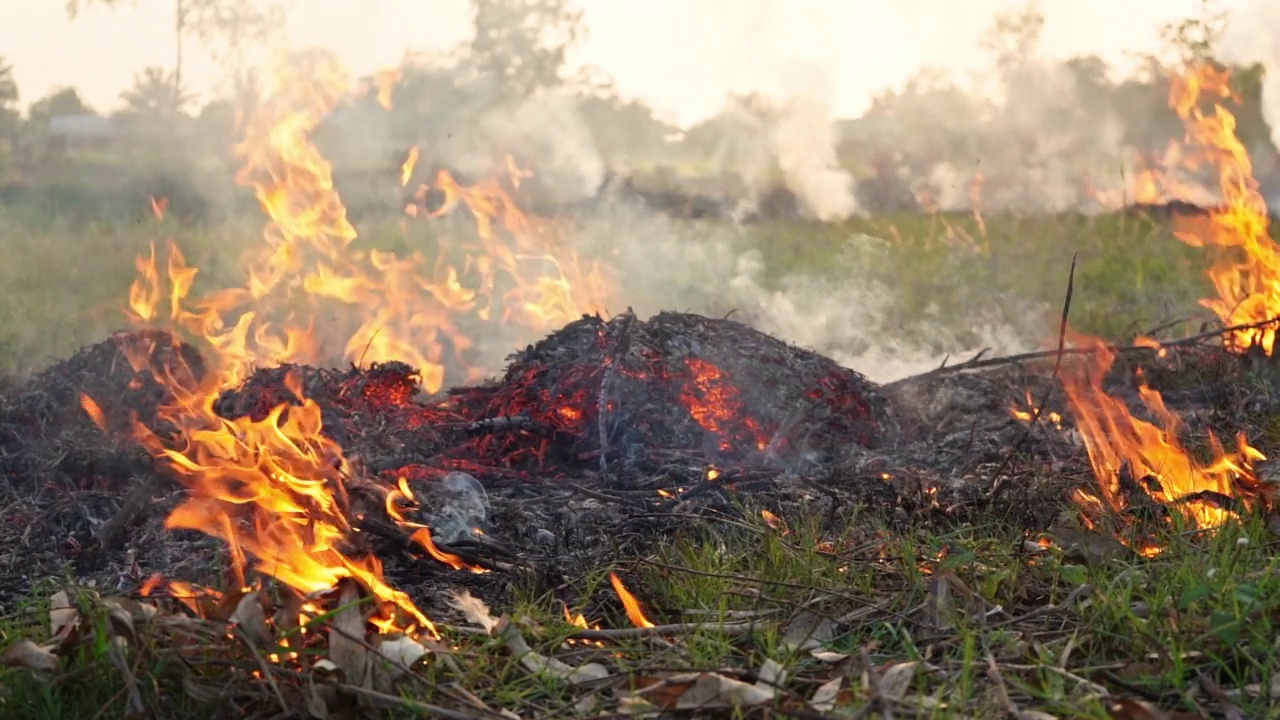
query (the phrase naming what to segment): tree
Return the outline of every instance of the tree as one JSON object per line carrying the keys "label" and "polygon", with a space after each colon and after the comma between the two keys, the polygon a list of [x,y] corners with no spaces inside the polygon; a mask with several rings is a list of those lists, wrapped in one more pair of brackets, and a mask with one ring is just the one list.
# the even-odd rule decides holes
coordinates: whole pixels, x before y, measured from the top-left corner
{"label": "tree", "polygon": [[16,107],[19,95],[12,64],[0,57],[0,139],[6,140],[0,147],[0,159],[4,158],[17,140],[17,132],[20,126],[19,115]]}
{"label": "tree", "polygon": [[474,0],[475,13],[473,21],[474,36],[469,47],[468,59],[472,69],[482,77],[494,83],[501,99],[517,101],[525,99],[539,91],[559,84],[568,51],[582,35],[582,12],[572,8],[567,0]]}
{"label": "tree", "polygon": [[[173,0],[175,55],[173,74],[176,84],[181,86],[186,42],[192,40],[206,44],[217,56],[225,53],[234,57],[245,46],[266,41],[282,26],[287,5],[293,0]],[[67,0],[66,8],[69,17],[74,20],[85,8],[98,5],[115,9],[127,3],[136,5],[136,0]]]}
{"label": "tree", "polygon": [[1165,46],[1165,51],[1171,58],[1184,65],[1210,60],[1214,48],[1225,32],[1229,17],[1227,11],[1221,7],[1218,0],[1200,0],[1199,12],[1194,16],[1179,21],[1166,23],[1161,29],[1160,36]]}
{"label": "tree", "polygon": [[997,68],[1005,76],[1024,66],[1035,57],[1040,48],[1045,19],[1037,1],[1031,0],[1020,10],[997,13],[992,24],[981,36],[979,46],[992,54]]}
{"label": "tree", "polygon": [[28,118],[32,120],[46,120],[51,117],[62,115],[71,115],[94,114],[94,110],[85,103],[75,88],[65,87],[57,90],[31,104],[28,109]]}
{"label": "tree", "polygon": [[152,66],[135,75],[133,85],[121,94],[121,99],[126,105],[119,113],[125,120],[146,122],[167,123],[172,122],[184,113],[192,103],[192,97],[179,82],[175,74],[167,72],[162,68]]}

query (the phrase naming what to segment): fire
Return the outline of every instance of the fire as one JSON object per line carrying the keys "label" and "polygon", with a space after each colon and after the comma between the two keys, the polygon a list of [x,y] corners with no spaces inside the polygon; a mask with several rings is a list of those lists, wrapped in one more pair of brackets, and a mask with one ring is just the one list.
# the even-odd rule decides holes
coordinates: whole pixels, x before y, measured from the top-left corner
{"label": "fire", "polygon": [[635,627],[642,628],[652,628],[657,626],[647,618],[642,609],[638,600],[623,583],[616,573],[611,572],[609,576],[610,582],[622,602],[628,618]]}
{"label": "fire", "polygon": [[[1259,324],[1263,327],[1235,331],[1226,337],[1227,347],[1239,353],[1255,347],[1270,357],[1273,351],[1277,325],[1273,321],[1280,313],[1280,248],[1270,237],[1267,205],[1252,174],[1252,163],[1245,147],[1235,133],[1236,118],[1221,103],[1234,97],[1227,72],[1204,64],[1172,78],[1169,102],[1186,125],[1186,146],[1214,167],[1222,204],[1203,222],[1187,223],[1177,237],[1195,247],[1213,246],[1239,249],[1209,270],[1209,276],[1219,297],[1202,300],[1202,304],[1215,313],[1226,326]],[[1206,100],[1213,106],[1206,110]]]}
{"label": "fire", "polygon": [[351,472],[339,446],[321,432],[321,408],[306,398],[296,374],[285,381],[301,404],[276,406],[263,420],[221,418],[214,409],[221,387],[216,376],[214,382],[197,385],[191,377],[171,377],[167,384],[177,399],[158,413],[180,432],[180,442],[165,441],[140,422],[135,423],[134,435],[150,453],[161,460],[187,486],[187,498],[166,518],[165,527],[197,530],[222,539],[229,547],[237,586],[244,586],[249,569],[274,578],[305,595],[329,590],[345,577],[358,581],[378,601],[382,619],[390,627],[400,627],[397,618],[408,618],[407,630],[421,629],[435,635],[435,627],[404,593],[391,588],[382,579],[381,565],[375,556],[353,557],[344,549],[354,533],[345,513],[346,496],[344,482]]}
{"label": "fire", "polygon": [[[237,586],[244,586],[252,570],[308,595],[327,591],[346,578],[359,583],[378,604],[370,623],[382,631],[436,632],[431,622],[406,595],[386,584],[378,558],[356,552],[346,485],[354,473],[338,444],[323,434],[320,407],[306,396],[300,378],[290,375],[288,385],[297,402],[274,407],[265,417],[225,419],[214,408],[221,391],[242,382],[255,367],[324,360],[334,339],[316,334],[316,318],[335,333],[344,359],[357,364],[399,360],[417,367],[428,392],[443,388],[448,363],[472,373],[466,354],[473,344],[462,327],[473,321],[530,325],[540,330],[602,309],[606,286],[599,268],[582,268],[548,225],[523,214],[508,191],[530,175],[508,157],[502,169],[509,175],[466,187],[442,170],[430,188],[444,194],[445,204],[424,222],[466,207],[474,221],[474,237],[456,238],[437,228],[422,250],[405,255],[357,247],[358,234],[335,187],[332,167],[311,139],[327,115],[362,89],[330,55],[314,54],[281,63],[267,76],[235,152],[242,163],[236,182],[253,190],[267,219],[262,244],[245,255],[244,286],[196,293],[199,272],[171,242],[162,262],[155,251],[136,260],[138,275],[128,294],[128,316],[141,326],[163,325],[206,346],[211,370],[199,377],[186,368],[152,369],[175,400],[158,414],[177,432],[158,435],[135,421],[134,436],[187,486],[187,499],[166,519],[166,527],[198,530],[223,540],[229,548]],[[385,510],[435,561],[474,572],[485,571],[436,546],[427,527],[410,521],[404,513],[416,503],[407,480],[385,489]],[[381,73],[375,80],[379,102],[389,108],[397,73]],[[413,147],[400,172],[407,186],[420,155]],[[98,403],[86,396],[81,406],[96,423],[104,422]],[[145,357],[131,357],[135,370],[145,370]],[[153,200],[153,212],[161,219],[165,203]],[[349,327],[332,318],[357,318]]]}
{"label": "fire", "polygon": [[[1247,503],[1256,481],[1250,470],[1253,463],[1265,457],[1248,444],[1242,433],[1238,438],[1238,450],[1227,453],[1218,440],[1210,434],[1212,460],[1203,463],[1196,460],[1180,441],[1181,419],[1164,405],[1161,394],[1142,383],[1139,388],[1140,399],[1159,425],[1135,417],[1123,401],[1108,394],[1101,385],[1114,360],[1114,354],[1102,340],[1086,339],[1094,351],[1084,362],[1071,369],[1064,369],[1062,380],[1099,485],[1103,501],[1119,514],[1129,510],[1135,491],[1183,514],[1196,528],[1215,528],[1237,515],[1230,507],[1235,502]],[[1090,494],[1077,494],[1077,500],[1087,512],[1091,507],[1100,510],[1102,502]]]}
{"label": "fire", "polygon": [[[180,251],[171,245],[165,269],[161,269],[154,252],[137,260],[139,274],[130,292],[130,316],[144,324],[162,321],[213,346],[228,367],[229,382],[245,378],[250,368],[289,362],[316,362],[327,357],[336,339],[344,361],[361,365],[400,359],[420,369],[426,391],[435,392],[444,387],[448,365],[473,380],[480,373],[467,358],[474,344],[466,330],[466,317],[545,330],[604,308],[609,286],[599,265],[582,266],[574,254],[562,247],[555,227],[523,213],[507,190],[531,174],[507,157],[500,168],[507,177],[492,177],[473,186],[461,185],[446,170],[416,192],[421,199],[433,190],[445,196],[443,206],[431,213],[414,213],[427,223],[466,207],[475,222],[475,237],[441,237],[437,227],[421,245],[433,248],[433,256],[421,250],[404,255],[354,246],[359,236],[334,185],[333,168],[311,139],[329,113],[357,93],[358,86],[331,57],[317,53],[297,62],[281,62],[265,84],[236,151],[242,163],[236,182],[252,189],[268,219],[263,244],[246,255],[246,285],[192,296],[198,268],[188,266]],[[407,186],[421,154],[415,146],[401,167],[400,181]],[[339,337],[317,337],[314,321],[321,318]],[[394,73],[379,76],[380,95],[387,95]]]}
{"label": "fire", "polygon": [[[1083,342],[1094,351],[1074,372],[1065,372],[1062,379],[1099,485],[1100,496],[1080,490],[1073,495],[1089,525],[1107,509],[1124,513],[1142,495],[1185,517],[1195,527],[1203,529],[1218,527],[1251,507],[1261,489],[1251,467],[1265,457],[1239,432],[1234,452],[1227,452],[1215,436],[1208,436],[1210,458],[1198,461],[1181,442],[1182,420],[1165,406],[1160,393],[1140,382],[1139,396],[1155,423],[1135,417],[1123,401],[1106,393],[1101,384],[1115,357],[1105,343],[1091,338]],[[1161,183],[1161,194],[1167,196],[1174,170],[1198,171],[1209,166],[1215,172],[1221,204],[1202,219],[1181,218],[1179,239],[1193,246],[1238,249],[1207,272],[1219,296],[1200,301],[1227,326],[1253,325],[1249,328],[1233,330],[1223,337],[1227,349],[1238,354],[1255,349],[1269,356],[1275,347],[1276,317],[1280,315],[1280,248],[1270,239],[1267,207],[1252,173],[1252,165],[1245,147],[1235,135],[1235,118],[1221,103],[1234,97],[1226,70],[1199,64],[1172,78],[1169,101],[1186,127],[1185,143],[1172,145],[1163,162],[1169,172],[1144,176],[1143,182]],[[1137,344],[1158,349],[1158,357],[1167,357],[1167,349],[1147,337]],[[1162,549],[1147,542],[1134,548],[1149,557]]]}
{"label": "fire", "polygon": [[[1025,395],[1026,409],[1025,410],[1015,405],[1009,408],[1011,415],[1016,419],[1026,423],[1031,423],[1036,416],[1036,404],[1033,399],[1030,391],[1028,390]],[[1053,411],[1046,412],[1042,411],[1040,417],[1042,422],[1046,420],[1058,429],[1062,429],[1062,425],[1063,419],[1060,413]]]}

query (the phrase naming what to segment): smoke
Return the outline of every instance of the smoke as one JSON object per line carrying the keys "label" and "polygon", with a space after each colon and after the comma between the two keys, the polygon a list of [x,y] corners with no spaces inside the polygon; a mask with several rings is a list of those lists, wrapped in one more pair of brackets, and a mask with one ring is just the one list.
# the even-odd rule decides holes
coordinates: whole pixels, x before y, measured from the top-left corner
{"label": "smoke", "polygon": [[948,300],[925,304],[920,311],[905,310],[903,295],[892,286],[895,275],[888,241],[852,232],[822,268],[797,267],[780,272],[769,266],[747,228],[727,224],[684,223],[623,203],[607,207],[578,228],[577,243],[604,251],[620,270],[618,296],[643,318],[663,310],[694,312],[715,317],[728,316],[787,341],[818,352],[884,383],[935,367],[946,357],[962,358],[980,351],[1008,353],[1028,350],[1043,331],[1042,313],[1021,307],[1018,319],[1007,317],[1002,308],[1013,305],[973,287],[948,294]]}
{"label": "smoke", "polygon": [[1223,61],[1236,64],[1262,63],[1269,70],[1264,75],[1262,93],[1262,112],[1271,130],[1271,139],[1274,146],[1280,149],[1280,72],[1272,71],[1280,62],[1280,5],[1264,0],[1256,0],[1233,10],[1223,37],[1215,50]]}
{"label": "smoke", "polygon": [[829,222],[846,220],[860,210],[855,196],[853,177],[839,165],[836,150],[839,139],[837,129],[825,103],[815,95],[806,93],[792,98],[784,107],[771,132],[772,148],[786,185],[799,199],[808,213],[819,221]]}
{"label": "smoke", "polygon": [[572,203],[594,195],[604,180],[607,164],[593,141],[590,129],[578,110],[575,98],[566,91],[543,92],[513,105],[501,105],[485,113],[475,125],[463,147],[468,151],[461,153],[447,151],[442,159],[475,176],[491,171],[495,148],[511,153],[536,168],[540,186],[548,193],[547,200],[557,203]]}

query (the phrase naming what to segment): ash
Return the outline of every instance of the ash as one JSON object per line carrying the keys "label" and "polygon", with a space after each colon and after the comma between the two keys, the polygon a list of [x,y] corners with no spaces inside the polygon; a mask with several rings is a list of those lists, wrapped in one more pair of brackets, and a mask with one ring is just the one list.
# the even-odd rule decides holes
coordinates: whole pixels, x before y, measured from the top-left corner
{"label": "ash", "polygon": [[[1052,386],[1051,359],[972,372],[932,373],[881,387],[833,361],[728,320],[664,312],[644,322],[628,312],[612,319],[587,316],[513,355],[502,378],[427,398],[414,369],[399,362],[342,370],[292,365],[263,369],[216,399],[222,417],[264,420],[275,407],[302,403],[291,386],[321,407],[324,432],[342,447],[354,472],[340,481],[351,498],[352,553],[375,553],[391,581],[429,610],[440,588],[460,586],[500,604],[515,582],[552,592],[609,564],[641,556],[676,534],[715,532],[718,524],[764,508],[783,516],[804,516],[837,528],[857,512],[873,512],[892,523],[927,522],[951,525],[995,518],[1033,528],[1045,528],[1062,510],[1067,490],[1092,483],[1087,457],[1068,420],[1027,424],[1009,411]],[[199,351],[162,332],[117,333],[19,384],[0,385],[0,498],[7,510],[0,541],[0,609],[6,610],[44,581],[74,575],[110,592],[134,592],[153,574],[219,586],[229,566],[222,543],[197,532],[166,530],[163,520],[187,492],[161,463],[154,461],[133,439],[135,422],[164,437],[173,434],[156,412],[173,399],[158,378],[174,378],[180,365],[194,383],[207,371]],[[1270,401],[1245,403],[1244,364],[1216,349],[1188,349],[1171,365],[1149,367],[1148,378],[1175,406],[1206,426],[1239,427],[1248,408],[1263,412]],[[457,572],[424,556],[383,510],[387,491],[403,482],[418,500],[413,518],[430,525],[440,548],[494,573]],[[1109,382],[1120,395],[1137,397],[1120,366]],[[1066,414],[1064,394],[1055,386],[1044,412]],[[101,425],[84,410],[84,395],[101,409]]]}

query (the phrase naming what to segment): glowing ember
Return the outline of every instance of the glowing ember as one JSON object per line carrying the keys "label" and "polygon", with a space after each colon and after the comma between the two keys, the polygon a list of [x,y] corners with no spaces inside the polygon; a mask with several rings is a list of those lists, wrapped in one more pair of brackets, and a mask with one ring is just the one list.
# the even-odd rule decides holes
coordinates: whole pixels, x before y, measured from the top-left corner
{"label": "glowing ember", "polygon": [[[1016,406],[1010,408],[1010,412],[1013,417],[1023,422],[1030,423],[1035,419],[1037,406],[1028,390],[1025,395],[1026,409],[1022,409]],[[1049,421],[1056,429],[1062,429],[1062,416],[1055,411],[1041,411],[1040,416],[1040,422]]]}
{"label": "glowing ember", "polygon": [[722,370],[711,362],[697,358],[687,358],[683,361],[691,374],[691,380],[682,393],[681,400],[697,423],[707,431],[720,436],[720,450],[727,451],[734,449],[737,440],[730,431],[731,427],[740,425],[747,436],[746,440],[759,450],[764,450],[768,444],[768,440],[758,422],[749,416],[745,416],[742,402],[738,399],[739,391],[726,379]]}

